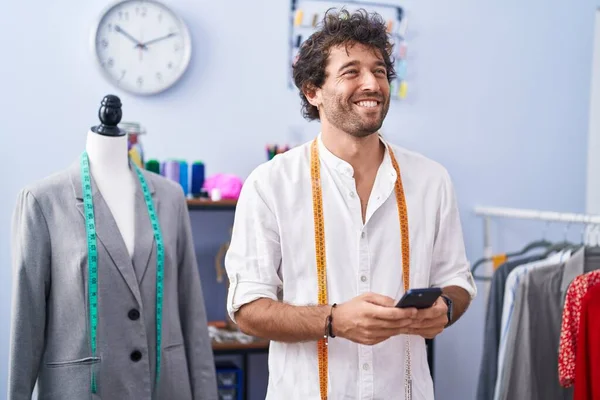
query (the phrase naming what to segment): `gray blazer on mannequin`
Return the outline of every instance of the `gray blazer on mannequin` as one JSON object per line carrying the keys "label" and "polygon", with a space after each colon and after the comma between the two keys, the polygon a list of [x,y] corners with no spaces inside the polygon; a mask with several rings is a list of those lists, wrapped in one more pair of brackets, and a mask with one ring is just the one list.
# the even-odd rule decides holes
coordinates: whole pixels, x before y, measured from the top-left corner
{"label": "gray blazer on mannequin", "polygon": [[[157,211],[165,248],[162,341],[160,380],[154,393],[156,351],[155,303],[156,295],[156,245],[141,187],[137,178],[134,256],[130,257],[116,224],[103,198],[92,181],[98,248],[98,325],[96,358],[91,355],[89,322],[87,247],[79,163],[21,191],[13,218],[13,286],[8,400],[30,400],[37,378],[39,399],[58,400],[102,399],[109,400],[212,400],[218,398],[213,355],[208,334],[205,307],[196,261],[188,213],[182,189],[179,185],[153,173],[143,171]],[[96,372],[97,394],[91,395],[91,370]]]}

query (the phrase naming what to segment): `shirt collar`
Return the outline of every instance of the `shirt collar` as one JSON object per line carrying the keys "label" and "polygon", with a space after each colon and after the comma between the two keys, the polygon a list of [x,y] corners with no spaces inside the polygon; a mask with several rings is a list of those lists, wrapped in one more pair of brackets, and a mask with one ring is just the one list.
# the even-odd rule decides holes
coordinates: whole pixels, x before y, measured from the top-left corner
{"label": "shirt collar", "polygon": [[[335,170],[339,173],[350,178],[352,178],[354,174],[354,170],[350,164],[333,154],[324,144],[322,140],[322,135],[320,132],[317,138],[320,159],[332,170]],[[389,176],[391,181],[395,183],[396,177],[396,173],[391,161],[389,145],[380,136],[380,140],[384,145],[386,149],[378,174],[383,173],[385,177],[386,175]]]}

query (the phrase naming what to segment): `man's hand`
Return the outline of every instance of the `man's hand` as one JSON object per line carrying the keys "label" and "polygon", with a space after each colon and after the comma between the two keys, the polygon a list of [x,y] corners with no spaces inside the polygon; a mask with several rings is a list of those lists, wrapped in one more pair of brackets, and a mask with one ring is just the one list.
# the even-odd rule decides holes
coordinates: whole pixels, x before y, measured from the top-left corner
{"label": "man's hand", "polygon": [[447,313],[448,308],[445,301],[440,296],[434,304],[434,305],[426,309],[417,310],[416,315],[412,324],[408,326],[404,333],[422,336],[423,338],[432,339],[443,331],[448,322]]}
{"label": "man's hand", "polygon": [[333,311],[333,321],[332,326],[334,335],[341,337],[360,344],[374,345],[396,335],[406,332],[407,328],[418,323],[415,319],[418,315],[417,309],[413,308],[400,309],[395,307],[395,300],[389,297],[373,293],[366,293],[336,307]]}

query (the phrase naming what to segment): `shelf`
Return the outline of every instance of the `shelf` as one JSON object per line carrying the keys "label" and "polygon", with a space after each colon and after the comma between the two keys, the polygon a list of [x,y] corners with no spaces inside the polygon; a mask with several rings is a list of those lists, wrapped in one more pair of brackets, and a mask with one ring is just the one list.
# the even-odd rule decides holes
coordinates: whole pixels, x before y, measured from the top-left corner
{"label": "shelf", "polygon": [[226,200],[214,201],[207,199],[187,199],[188,210],[235,210],[237,202],[237,200]]}
{"label": "shelf", "polygon": [[212,342],[213,351],[220,352],[227,352],[250,351],[268,351],[270,341],[266,340],[259,340],[250,343],[230,342]]}

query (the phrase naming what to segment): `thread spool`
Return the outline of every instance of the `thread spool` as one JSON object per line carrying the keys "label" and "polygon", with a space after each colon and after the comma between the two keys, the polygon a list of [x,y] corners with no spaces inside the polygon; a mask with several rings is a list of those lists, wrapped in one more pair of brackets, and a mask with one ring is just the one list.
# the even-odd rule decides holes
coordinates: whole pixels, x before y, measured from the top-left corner
{"label": "thread spool", "polygon": [[180,181],[180,164],[178,161],[174,160],[170,160],[165,162],[164,167],[164,176],[168,179],[178,182]]}
{"label": "thread spool", "polygon": [[396,75],[398,80],[402,81],[406,80],[407,72],[407,62],[404,60],[399,60],[401,61],[397,62]]}
{"label": "thread spool", "polygon": [[191,189],[191,193],[193,197],[201,197],[203,187],[205,179],[205,166],[201,161],[197,161],[192,164]]}
{"label": "thread spool", "polygon": [[303,25],[302,24],[304,15],[303,10],[299,9],[298,9],[295,14],[294,21],[294,25],[297,26]]}
{"label": "thread spool", "polygon": [[188,166],[187,162],[182,160],[180,163],[179,181],[182,187],[183,191],[186,196],[189,194],[188,170]]}
{"label": "thread spool", "polygon": [[157,174],[160,174],[160,164],[157,160],[151,159],[153,160],[148,160],[146,163],[146,170],[153,172]]}
{"label": "thread spool", "polygon": [[399,89],[399,96],[401,99],[405,99],[407,95],[407,90],[408,90],[406,81],[402,81],[400,84]]}
{"label": "thread spool", "polygon": [[407,58],[408,45],[406,41],[404,40],[402,40],[397,46],[397,58],[404,60]]}

